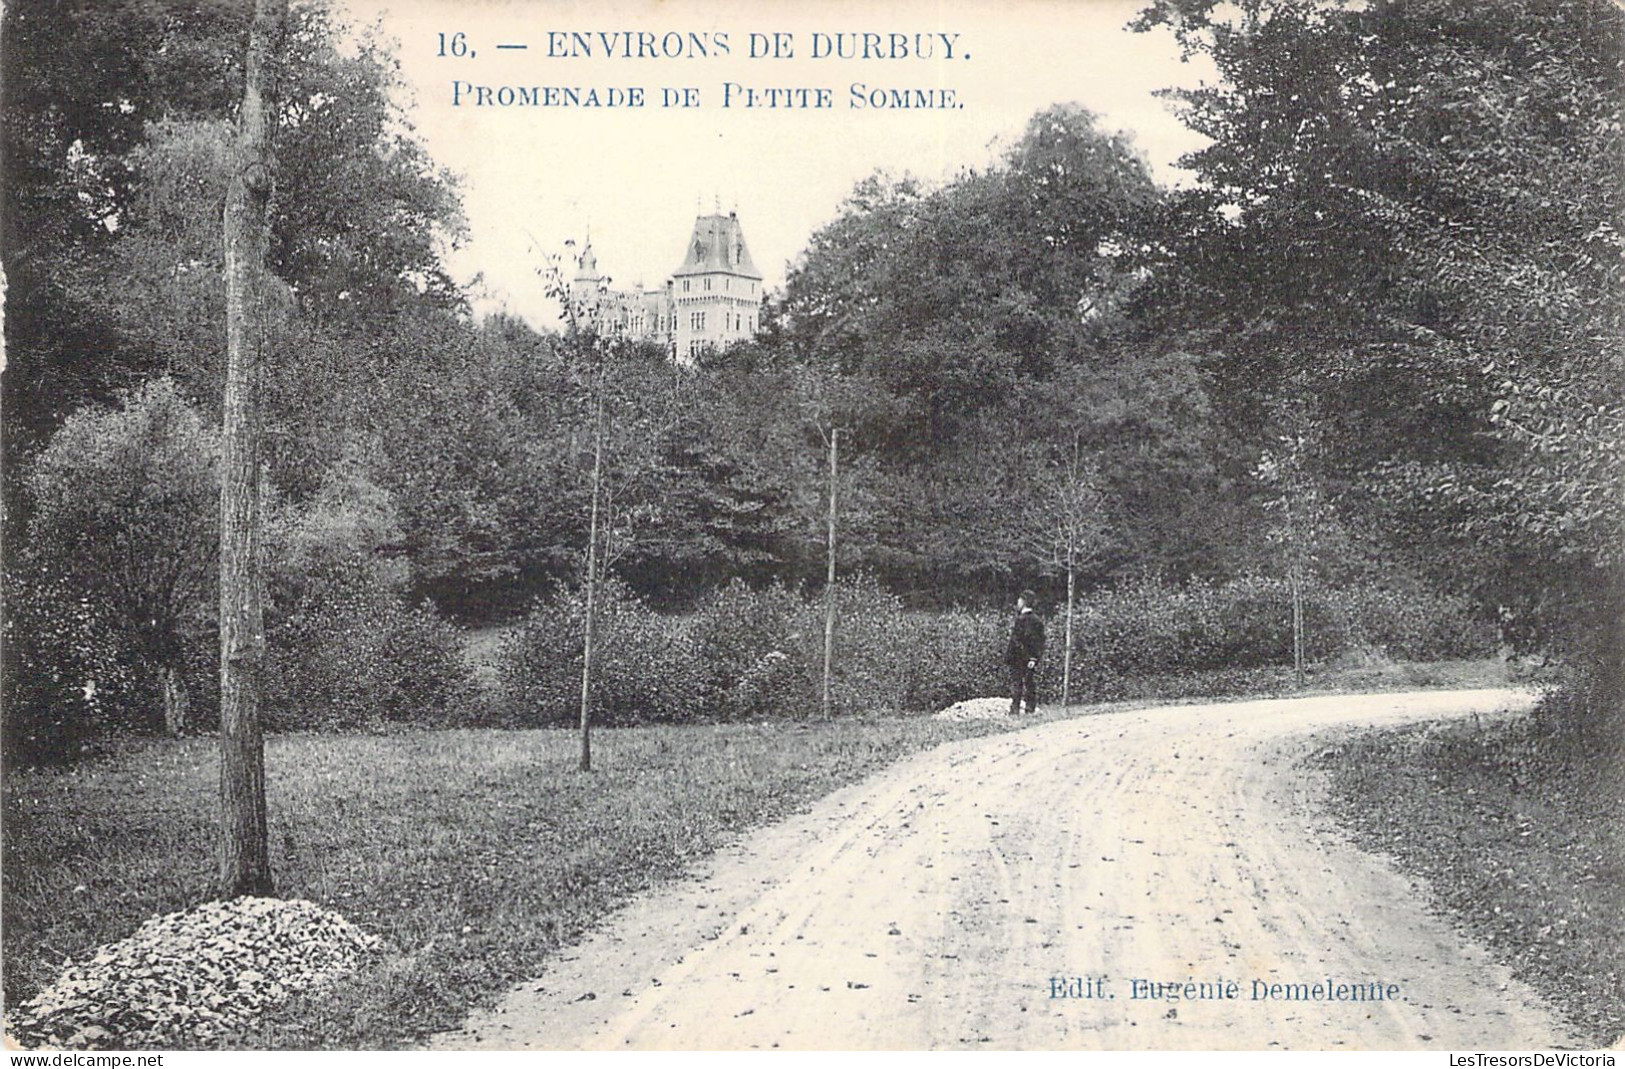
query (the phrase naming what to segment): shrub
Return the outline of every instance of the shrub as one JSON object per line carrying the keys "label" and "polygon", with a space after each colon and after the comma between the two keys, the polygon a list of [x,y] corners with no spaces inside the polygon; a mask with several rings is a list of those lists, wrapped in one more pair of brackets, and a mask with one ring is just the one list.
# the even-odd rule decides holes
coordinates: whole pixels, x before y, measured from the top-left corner
{"label": "shrub", "polygon": [[388,552],[401,538],[392,498],[368,477],[362,444],[351,441],[340,459],[325,473],[312,499],[297,508],[273,501],[268,508],[267,539],[271,558],[268,578],[266,724],[273,729],[333,729],[401,723],[440,725],[466,722],[472,713],[473,675],[463,656],[461,630],[439,617],[427,603],[414,609],[405,598],[406,567]]}
{"label": "shrub", "polygon": [[134,703],[141,690],[139,675],[119,650],[112,627],[97,603],[66,581],[29,574],[13,567],[6,572],[4,648],[0,655],[6,710],[4,718],[4,756],[7,767],[71,763],[101,728],[115,719],[117,709]]}
{"label": "shrub", "polygon": [[[899,598],[884,590],[872,576],[857,576],[837,581],[834,668],[831,681],[832,714],[837,715],[902,709],[904,705],[906,672],[909,656],[903,606]],[[806,715],[820,715],[822,704],[822,680],[826,610],[822,594],[804,601],[796,616],[797,645],[808,686],[802,705]]]}
{"label": "shrub", "polygon": [[1005,693],[1008,683],[1002,660],[1011,622],[1008,614],[990,611],[955,610],[936,613],[910,612],[903,620],[903,639],[899,643],[903,681],[902,707],[911,710],[936,710],[962,700]]}
{"label": "shrub", "polygon": [[[654,614],[619,581],[604,584],[596,622],[593,722],[610,725],[679,720],[810,718],[821,715],[825,601],[779,585],[754,590],[738,580],[706,597],[691,616],[680,618]],[[1000,692],[1004,619],[987,613],[906,613],[899,599],[885,591],[870,577],[838,581],[835,673],[832,678],[832,704],[835,715],[937,708],[964,697]],[[561,589],[535,609],[504,645],[500,710],[494,721],[505,725],[574,724],[579,711],[583,602],[579,591]]]}
{"label": "shrub", "polygon": [[[608,726],[709,718],[715,714],[699,649],[684,620],[657,615],[623,583],[611,577],[596,590],[594,664],[591,711],[595,724]],[[581,590],[559,586],[549,598],[536,604],[527,618],[503,643],[500,721],[517,727],[575,724],[580,706],[585,597]]]}
{"label": "shrub", "polygon": [[[706,597],[689,617],[660,617],[617,582],[606,583],[598,621],[593,710],[596,724],[626,724],[671,720],[810,718],[821,714],[825,598],[777,585],[755,590],[737,580]],[[1074,629],[1074,697],[1099,701],[1136,692],[1136,682],[1205,672],[1221,690],[1292,661],[1291,596],[1284,580],[1251,577],[1220,584],[1196,582],[1182,588],[1149,580],[1093,594],[1079,602]],[[1001,611],[909,612],[873,579],[861,576],[838,581],[832,706],[835,715],[938,709],[967,698],[1004,694],[1009,685],[1001,662],[1011,618]],[[1414,656],[1462,654],[1458,639],[1471,634],[1461,601],[1412,599],[1375,592],[1312,592],[1305,601],[1306,655],[1319,663],[1364,647],[1376,636],[1401,636],[1383,647]],[[579,593],[562,590],[538,607],[505,648],[503,704],[496,722],[515,725],[574,724],[579,709],[582,605]],[[1050,616],[1045,692],[1057,687],[1063,639],[1060,611]]]}
{"label": "shrub", "polygon": [[350,562],[307,577],[295,602],[276,613],[268,632],[264,721],[271,730],[356,728],[390,723],[449,724],[463,719],[472,690],[472,675],[462,656],[460,630],[438,617],[428,604],[413,609],[364,563]]}
{"label": "shrub", "polygon": [[377,701],[383,718],[389,722],[454,724],[462,720],[473,691],[472,672],[464,656],[465,639],[462,629],[441,617],[432,604],[426,600],[413,608],[399,602],[393,609],[380,648],[381,668]]}
{"label": "shrub", "polygon": [[[940,613],[910,612],[872,577],[860,576],[837,580],[834,672],[831,683],[833,714],[937,709],[963,698],[1003,692],[1001,658],[1008,620],[1001,615],[956,610]],[[754,592],[736,582],[702,603],[694,625],[701,652],[724,707],[740,717],[785,716],[804,718],[821,714],[826,602],[822,593],[810,597],[777,586]]]}
{"label": "shrub", "polygon": [[[1111,680],[1198,671],[1233,671],[1292,664],[1293,656],[1291,589],[1283,579],[1245,576],[1222,584],[1195,582],[1181,588],[1149,580],[1093,594],[1079,602],[1074,627],[1074,675],[1079,693],[1095,697],[1118,692]],[[1324,663],[1342,655],[1371,650],[1399,659],[1418,660],[1479,654],[1487,650],[1483,625],[1472,622],[1466,601],[1418,592],[1402,594],[1369,586],[1340,591],[1310,589],[1304,599],[1305,655],[1310,663]]]}
{"label": "shrub", "polygon": [[[1217,586],[1202,583],[1195,592],[1206,604],[1205,622],[1210,631],[1206,658],[1198,664],[1175,664],[1176,668],[1227,669],[1289,664],[1293,662],[1292,595],[1288,581],[1272,577],[1242,577]],[[1305,591],[1303,606],[1304,650],[1306,660],[1314,663],[1328,660],[1349,647],[1349,621],[1327,591],[1313,587]]]}
{"label": "shrub", "polygon": [[749,719],[781,715],[808,701],[806,647],[797,629],[802,622],[803,599],[799,592],[777,584],[756,591],[737,578],[702,600],[691,623],[691,633],[716,715],[730,719]]}
{"label": "shrub", "polygon": [[1394,660],[1419,661],[1488,655],[1495,650],[1494,629],[1487,620],[1474,616],[1469,599],[1433,593],[1424,589],[1398,590],[1366,584],[1336,594],[1353,623],[1360,641]]}

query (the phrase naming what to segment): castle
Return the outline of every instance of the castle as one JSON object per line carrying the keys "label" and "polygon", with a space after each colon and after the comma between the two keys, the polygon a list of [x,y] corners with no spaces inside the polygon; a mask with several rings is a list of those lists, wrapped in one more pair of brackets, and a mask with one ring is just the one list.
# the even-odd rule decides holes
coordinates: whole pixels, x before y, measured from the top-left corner
{"label": "castle", "polygon": [[597,331],[659,343],[679,363],[691,364],[702,351],[755,337],[763,298],[762,276],[751,259],[736,212],[697,216],[682,262],[660,289],[610,290],[609,279],[600,273],[589,236],[577,261],[578,269],[569,289],[573,305],[587,309]]}

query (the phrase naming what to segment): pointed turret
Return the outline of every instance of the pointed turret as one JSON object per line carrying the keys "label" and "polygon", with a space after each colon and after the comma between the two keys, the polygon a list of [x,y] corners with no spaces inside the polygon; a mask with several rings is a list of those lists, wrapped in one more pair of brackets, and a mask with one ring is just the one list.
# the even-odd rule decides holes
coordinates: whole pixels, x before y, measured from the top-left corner
{"label": "pointed turret", "polygon": [[602,281],[602,276],[598,273],[596,254],[591,246],[590,230],[585,239],[580,256],[577,259],[578,269],[574,279],[575,283],[596,283]]}

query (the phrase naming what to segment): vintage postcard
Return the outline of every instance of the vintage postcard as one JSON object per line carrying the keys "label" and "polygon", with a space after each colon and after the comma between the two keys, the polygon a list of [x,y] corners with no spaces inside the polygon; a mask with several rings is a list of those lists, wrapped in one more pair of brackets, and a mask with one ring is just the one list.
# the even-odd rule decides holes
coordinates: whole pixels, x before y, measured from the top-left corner
{"label": "vintage postcard", "polygon": [[11,1050],[1328,1050],[1558,1053],[1540,1064],[1610,1065],[1625,1027],[1620,506],[1623,11],[1602,0],[808,2],[396,0],[17,3],[4,6],[5,531],[5,1021]]}

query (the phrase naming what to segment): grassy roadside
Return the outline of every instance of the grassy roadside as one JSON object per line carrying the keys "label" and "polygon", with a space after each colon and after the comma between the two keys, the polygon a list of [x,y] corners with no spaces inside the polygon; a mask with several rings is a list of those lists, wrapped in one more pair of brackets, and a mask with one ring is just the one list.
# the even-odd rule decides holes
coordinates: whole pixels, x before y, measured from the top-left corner
{"label": "grassy roadside", "polygon": [[[1292,667],[1274,666],[1103,680],[1081,679],[1078,688],[1091,696],[1087,699],[1141,704],[1152,702],[1304,697],[1328,694],[1435,689],[1469,689],[1507,686],[1513,682],[1507,666],[1496,660],[1456,660],[1422,663],[1379,661],[1363,664],[1313,667],[1307,672],[1305,685],[1299,689]],[[1051,665],[1050,689],[1058,689],[1058,667]]]}
{"label": "grassy roadside", "polygon": [[[387,941],[393,952],[381,968],[286,1004],[230,1045],[248,1048],[371,1048],[399,1046],[460,1023],[472,1006],[490,1003],[633,894],[679,876],[697,859],[745,829],[790,813],[911,753],[951,740],[1027,726],[1035,721],[948,723],[928,717],[882,717],[821,723],[772,723],[621,729],[595,735],[595,773],[577,774],[575,735],[560,731],[422,731],[388,735],[273,735],[267,746],[273,861],[280,894],[328,905]],[[73,771],[12,773],[5,783],[3,891],[6,1001],[22,1001],[56,977],[63,959],[130,934],[144,919],[210,898],[216,765],[213,739],[127,743]],[[1135,701],[1110,705],[1042,709],[1038,721],[1195,696],[1254,696],[1292,692],[1290,669],[1231,677],[1171,679],[1139,688]],[[1495,666],[1455,664],[1364,669],[1316,676],[1315,692],[1498,683]]]}
{"label": "grassy roadside", "polygon": [[1330,773],[1332,809],[1363,848],[1392,856],[1404,871],[1427,878],[1434,902],[1567,1015],[1591,1045],[1608,1046],[1625,1033],[1625,769],[1618,760],[1538,737],[1529,720],[1480,724],[1465,722],[1416,726],[1370,734],[1330,749],[1317,759]]}

